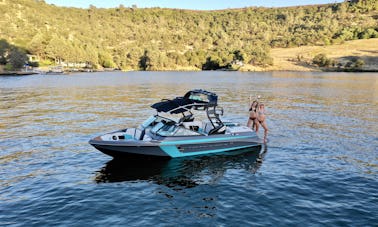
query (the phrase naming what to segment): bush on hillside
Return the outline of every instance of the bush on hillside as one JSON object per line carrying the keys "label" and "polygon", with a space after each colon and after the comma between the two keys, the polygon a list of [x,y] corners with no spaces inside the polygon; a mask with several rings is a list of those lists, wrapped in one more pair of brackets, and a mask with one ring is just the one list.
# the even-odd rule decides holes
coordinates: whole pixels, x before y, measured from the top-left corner
{"label": "bush on hillside", "polygon": [[322,54],[317,54],[313,59],[313,64],[314,64],[320,67],[329,67],[334,65],[335,63],[336,62],[332,59],[329,59],[325,54],[321,53]]}

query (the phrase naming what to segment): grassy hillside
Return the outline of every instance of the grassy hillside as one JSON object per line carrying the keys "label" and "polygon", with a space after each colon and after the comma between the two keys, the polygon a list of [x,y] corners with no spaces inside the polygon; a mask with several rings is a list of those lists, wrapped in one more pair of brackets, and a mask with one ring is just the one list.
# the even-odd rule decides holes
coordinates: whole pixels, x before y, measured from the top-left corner
{"label": "grassy hillside", "polygon": [[[275,48],[270,51],[275,65],[263,68],[249,65],[241,68],[241,70],[248,71],[305,71],[338,70],[337,62],[342,65],[342,71],[348,63],[353,62],[353,59],[361,59],[364,63],[359,70],[362,71],[378,71],[378,38],[373,39],[348,41],[342,44],[323,46],[305,46],[289,48]],[[335,67],[324,67],[326,68],[319,67],[313,63],[313,58],[319,54],[324,54],[329,58],[335,61],[336,63]]]}
{"label": "grassy hillside", "polygon": [[16,57],[21,50],[36,55],[46,64],[56,62],[86,62],[96,67],[113,67],[128,70],[200,69],[225,69],[238,68],[241,63],[256,67],[269,67],[277,64],[270,54],[270,48],[285,48],[311,45],[324,46],[342,43],[349,40],[378,38],[378,4],[376,0],[355,0],[334,4],[279,8],[268,8],[256,7],[215,11],[199,11],[153,8],[149,9],[127,8],[121,5],[117,8],[109,9],[100,9],[92,6],[88,9],[66,8],[47,4],[42,0],[0,0],[0,40],[5,45],[0,45],[0,64],[10,64],[9,51]]}

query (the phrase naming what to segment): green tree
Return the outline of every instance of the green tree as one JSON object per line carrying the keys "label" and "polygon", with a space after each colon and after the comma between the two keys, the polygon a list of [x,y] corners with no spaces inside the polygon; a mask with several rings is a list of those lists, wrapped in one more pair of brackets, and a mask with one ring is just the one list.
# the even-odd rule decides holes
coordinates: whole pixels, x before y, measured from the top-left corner
{"label": "green tree", "polygon": [[313,63],[318,66],[321,67],[327,67],[331,66],[334,62],[325,55],[326,54],[320,53],[322,54],[317,54],[313,59]]}
{"label": "green tree", "polygon": [[98,56],[100,65],[104,67],[105,68],[115,68],[116,66],[111,55],[107,52],[105,51],[101,51]]}
{"label": "green tree", "polygon": [[206,61],[202,66],[202,70],[215,70],[220,68],[220,64],[219,59],[212,59],[212,57],[208,57],[207,56]]}
{"label": "green tree", "polygon": [[41,33],[39,33],[35,35],[29,43],[28,45],[29,49],[30,52],[34,54],[43,58],[46,57],[46,50],[47,46],[49,43],[49,37],[46,36],[48,35]]}
{"label": "green tree", "polygon": [[93,66],[91,67],[97,68],[98,66],[99,59],[98,57],[99,55],[97,50],[93,45],[89,44],[88,44],[86,45],[85,46],[85,51],[86,57],[85,55],[86,62],[90,63]]}
{"label": "green tree", "polygon": [[244,53],[241,53],[243,52],[239,50],[235,50],[233,53],[234,57],[233,58],[234,62],[236,59],[236,61],[240,61],[243,62],[244,60]]}
{"label": "green tree", "polygon": [[67,54],[66,49],[66,43],[64,39],[55,35],[54,35],[47,46],[46,47],[46,56],[55,61],[59,63],[60,63],[65,60],[64,57]]}
{"label": "green tree", "polygon": [[139,68],[145,71],[146,70],[151,67],[151,61],[148,50],[145,50],[143,55],[140,57],[139,64]]}
{"label": "green tree", "polygon": [[9,64],[13,67],[11,68],[16,70],[22,68],[26,63],[28,59],[26,54],[25,51],[22,50],[16,47],[12,47],[10,50],[9,55],[9,61],[8,59]]}
{"label": "green tree", "polygon": [[361,69],[365,63],[362,59],[357,59],[354,64],[354,67],[358,69]]}
{"label": "green tree", "polygon": [[4,39],[0,39],[0,63],[1,65],[5,65],[7,62],[7,60],[6,55],[8,51],[10,46],[8,42]]}
{"label": "green tree", "polygon": [[258,45],[254,46],[250,52],[249,61],[250,64],[262,66],[271,65],[273,65],[273,60],[270,56],[268,47],[267,47],[263,45],[261,46]]}
{"label": "green tree", "polygon": [[28,59],[25,51],[22,49],[16,46],[9,44],[6,40],[2,39],[0,41],[0,64],[2,65],[6,65],[6,69],[11,70],[16,70],[21,68],[26,64]]}
{"label": "green tree", "polygon": [[363,31],[364,32],[359,33],[358,38],[361,39],[377,38],[378,38],[378,32],[374,29],[370,28]]}

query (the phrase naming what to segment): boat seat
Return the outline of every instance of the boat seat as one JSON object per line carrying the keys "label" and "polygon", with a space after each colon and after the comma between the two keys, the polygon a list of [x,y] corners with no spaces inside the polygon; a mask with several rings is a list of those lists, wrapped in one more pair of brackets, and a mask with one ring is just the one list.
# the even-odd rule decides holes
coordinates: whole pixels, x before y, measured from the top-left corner
{"label": "boat seat", "polygon": [[143,129],[135,128],[130,128],[126,130],[125,138],[129,138],[130,139],[132,138],[136,140],[143,140],[144,134],[145,136],[145,129],[141,130]]}
{"label": "boat seat", "polygon": [[203,131],[205,134],[209,134],[210,130],[214,129],[213,128],[212,124],[209,122],[203,122],[203,127],[202,125]]}
{"label": "boat seat", "polygon": [[190,122],[183,122],[182,124],[185,128],[195,131],[199,131],[199,130],[202,126],[202,122],[198,121],[194,121]]}
{"label": "boat seat", "polygon": [[224,125],[220,125],[210,130],[208,134],[210,135],[217,134],[225,134],[226,130],[226,126]]}

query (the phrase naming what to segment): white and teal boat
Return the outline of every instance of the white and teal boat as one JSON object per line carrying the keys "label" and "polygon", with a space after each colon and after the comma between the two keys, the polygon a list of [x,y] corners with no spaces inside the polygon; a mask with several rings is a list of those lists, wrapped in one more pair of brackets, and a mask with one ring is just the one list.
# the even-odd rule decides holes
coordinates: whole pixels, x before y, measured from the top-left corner
{"label": "white and teal boat", "polygon": [[[196,89],[188,92],[182,97],[177,97],[171,100],[163,100],[150,106],[158,111],[156,115],[152,116],[146,120],[139,126],[135,128],[127,128],[90,139],[89,143],[97,149],[106,154],[114,157],[137,156],[149,156],[174,158],[198,155],[202,155],[213,154],[261,146],[262,142],[253,130],[237,123],[225,122],[220,119],[223,114],[223,108],[219,107],[217,102],[218,96],[214,93],[203,90]],[[202,119],[199,113],[203,113]]]}

